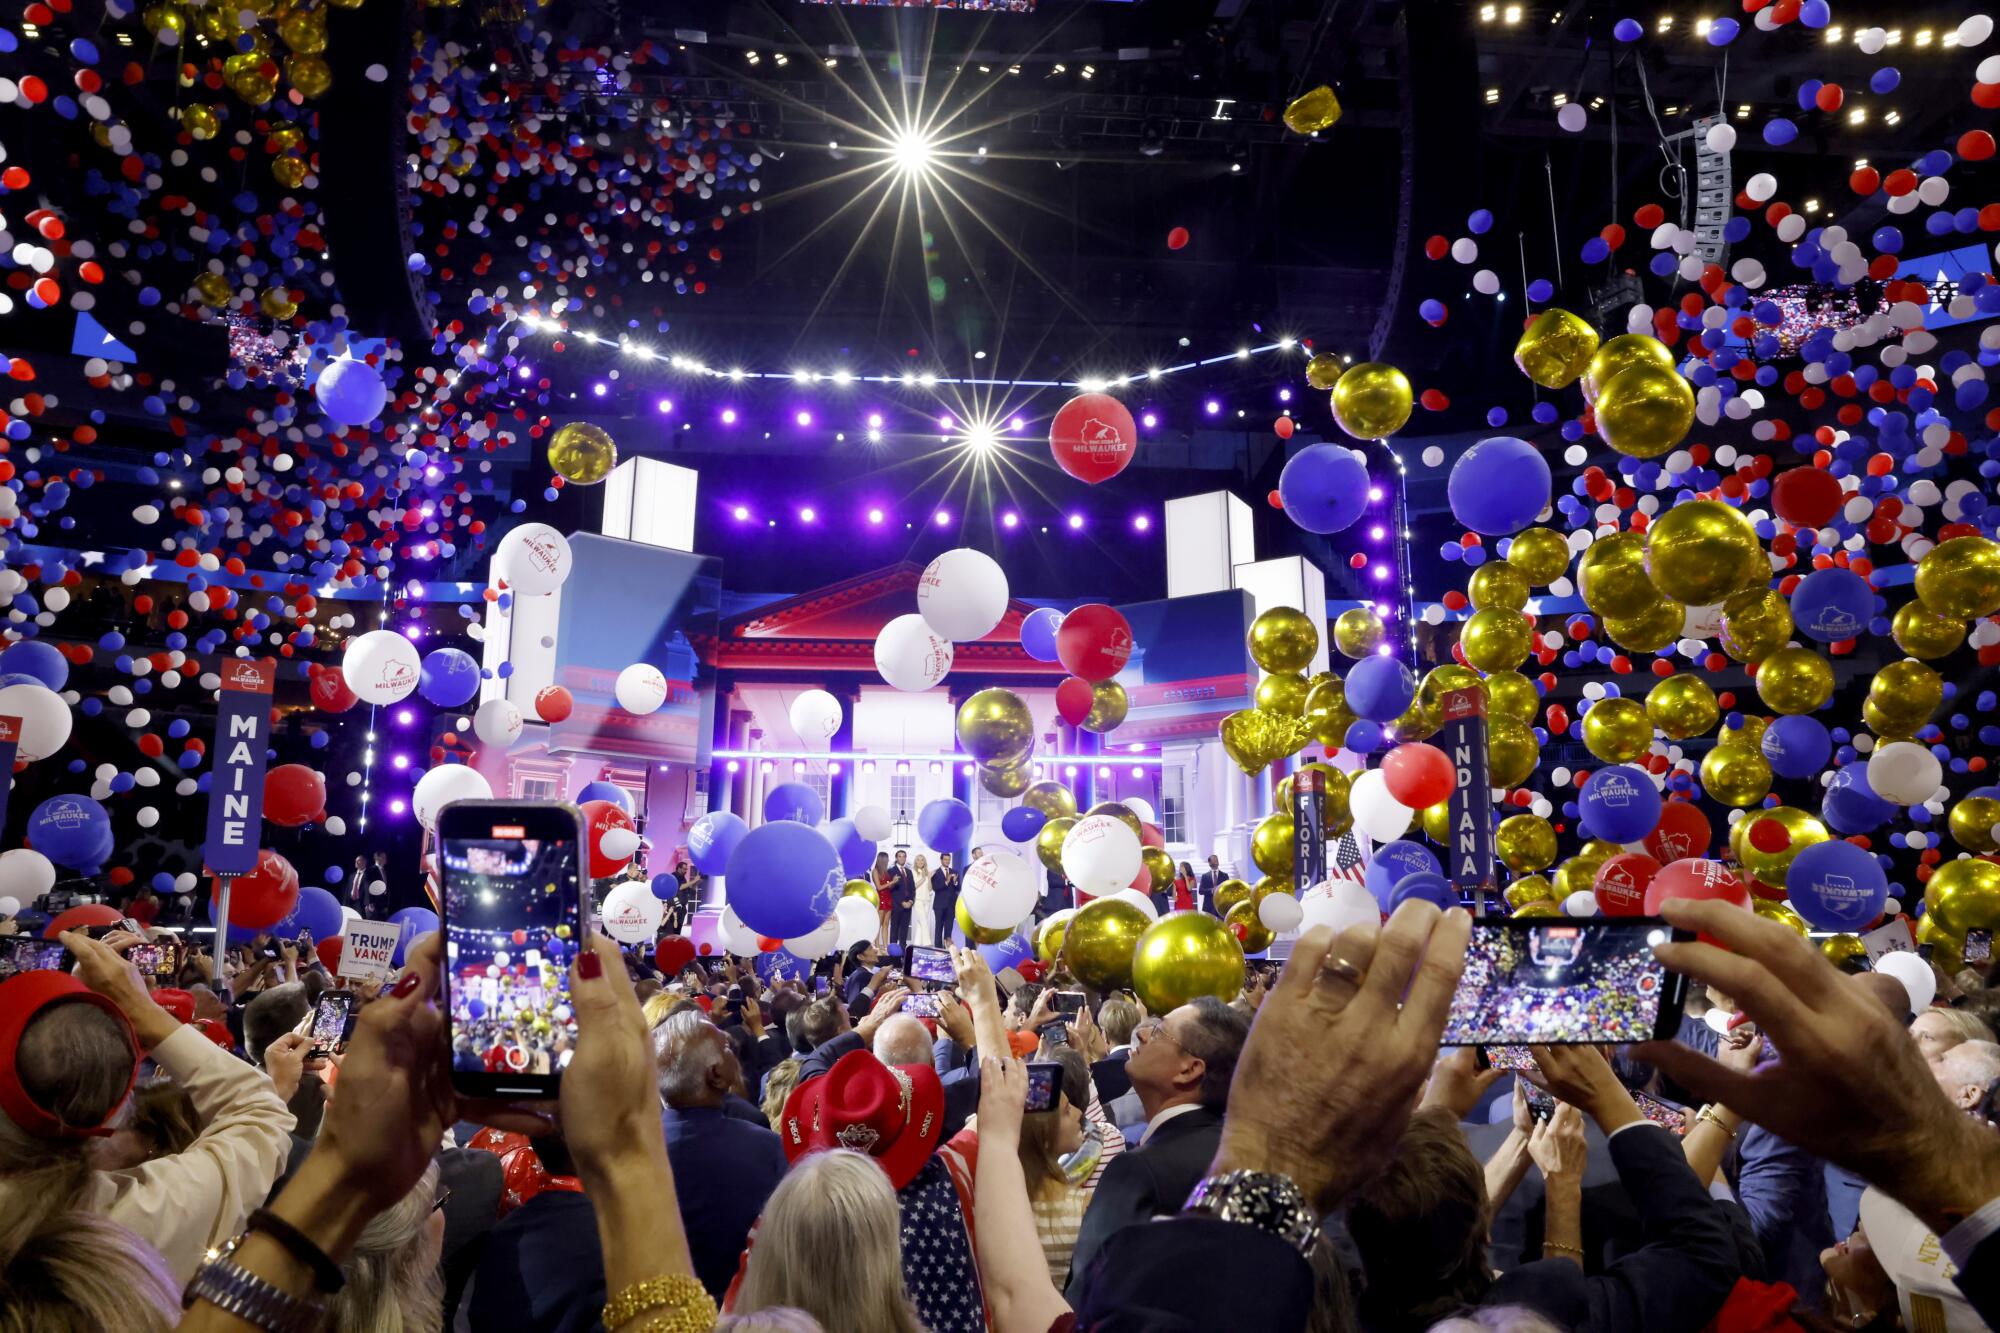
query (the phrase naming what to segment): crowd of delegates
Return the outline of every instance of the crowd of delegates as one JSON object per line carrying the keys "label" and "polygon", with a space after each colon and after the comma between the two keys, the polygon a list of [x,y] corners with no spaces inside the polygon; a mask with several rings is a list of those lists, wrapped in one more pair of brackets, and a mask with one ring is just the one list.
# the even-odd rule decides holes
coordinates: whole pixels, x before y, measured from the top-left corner
{"label": "crowd of delegates", "polygon": [[[1702,984],[1678,1042],[1533,1048],[1517,1076],[1438,1041],[1468,947],[1468,918],[1411,901],[1380,926],[1306,933],[1279,974],[1255,972],[1245,993],[1149,1014],[1130,994],[1084,994],[1060,973],[992,972],[976,951],[953,950],[955,980],[930,998],[869,942],[815,979],[762,984],[747,963],[704,961],[671,978],[598,936],[579,952],[568,981],[578,1028],[555,1103],[501,1105],[460,1098],[451,1070],[495,1034],[452,1034],[438,1005],[442,944],[416,941],[397,980],[362,996],[352,1041],[339,1056],[309,1052],[302,1025],[329,979],[307,957],[154,990],[126,960],[135,937],[63,935],[75,965],[0,981],[0,1333],[12,1330],[787,1330],[1039,1333],[1076,1329],[1638,1330],[1642,1332],[2000,1327],[2000,1066],[1981,977],[1945,978],[1945,1003],[1916,1014],[1892,977],[1842,973],[1786,927],[1717,903],[1669,903],[1667,916],[1703,940],[1659,946],[1664,963]],[[1052,1104],[1026,1110],[1035,1064]]]}

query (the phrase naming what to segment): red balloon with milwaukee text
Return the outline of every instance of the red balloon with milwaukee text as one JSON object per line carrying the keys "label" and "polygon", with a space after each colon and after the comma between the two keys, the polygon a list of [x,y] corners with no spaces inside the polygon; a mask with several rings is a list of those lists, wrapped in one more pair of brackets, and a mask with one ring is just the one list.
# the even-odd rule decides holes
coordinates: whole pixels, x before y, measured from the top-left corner
{"label": "red balloon with milwaukee text", "polygon": [[1095,485],[1118,475],[1133,460],[1138,442],[1137,428],[1131,413],[1117,400],[1102,393],[1087,393],[1071,399],[1057,412],[1050,429],[1050,446],[1055,461],[1070,477]]}

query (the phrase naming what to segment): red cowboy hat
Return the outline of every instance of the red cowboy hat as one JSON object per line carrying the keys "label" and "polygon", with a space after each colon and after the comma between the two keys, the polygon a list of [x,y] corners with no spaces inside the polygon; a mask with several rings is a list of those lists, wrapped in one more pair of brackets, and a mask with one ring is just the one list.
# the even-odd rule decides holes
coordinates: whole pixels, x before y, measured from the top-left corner
{"label": "red cowboy hat", "polygon": [[827,1074],[798,1086],[786,1101],[780,1129],[784,1150],[792,1163],[812,1152],[845,1147],[875,1158],[898,1191],[908,1185],[939,1145],[944,1117],[944,1096],[936,1071],[927,1065],[888,1066],[864,1049],[844,1055]]}

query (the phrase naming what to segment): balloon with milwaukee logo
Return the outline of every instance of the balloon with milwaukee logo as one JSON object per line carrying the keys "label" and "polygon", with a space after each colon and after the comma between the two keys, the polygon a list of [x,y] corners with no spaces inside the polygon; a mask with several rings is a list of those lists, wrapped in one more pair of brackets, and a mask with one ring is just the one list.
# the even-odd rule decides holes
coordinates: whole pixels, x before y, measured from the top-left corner
{"label": "balloon with milwaukee logo", "polygon": [[493,575],[517,595],[537,596],[555,592],[566,580],[572,568],[572,554],[568,542],[556,528],[542,523],[526,523],[511,529],[499,542],[492,559]]}
{"label": "balloon with milwaukee logo", "polygon": [[778,820],[752,828],[738,844],[727,863],[727,900],[746,926],[757,933],[781,939],[810,935],[839,906],[846,882],[836,850],[818,830],[792,820]]}
{"label": "balloon with milwaukee logo", "polygon": [[1050,428],[1050,447],[1056,464],[1071,477],[1093,485],[1107,480],[1121,473],[1135,457],[1138,440],[1137,427],[1128,409],[1116,399],[1101,393],[1086,393],[1069,400],[1057,413]]}
{"label": "balloon with milwaukee logo", "polygon": [[349,688],[364,702],[378,706],[398,702],[413,692],[421,680],[421,661],[419,653],[407,638],[394,630],[378,629],[358,635],[348,641],[341,665],[342,674]]}
{"label": "balloon with milwaukee logo", "polygon": [[839,700],[825,689],[805,689],[792,700],[787,710],[789,722],[803,749],[813,752],[825,752],[842,722],[843,711]]}
{"label": "balloon with milwaukee logo", "polygon": [[1667,864],[1656,873],[1645,892],[1645,915],[1658,915],[1662,903],[1674,899],[1716,900],[1732,903],[1746,910],[1750,909],[1750,895],[1738,879],[1721,863],[1703,859],[1688,859]]}
{"label": "balloon with milwaukee logo", "polygon": [[479,771],[464,764],[441,764],[424,773],[417,781],[411,795],[411,808],[422,827],[433,829],[438,812],[447,804],[461,800],[488,800],[493,794],[489,781]]}
{"label": "balloon with milwaukee logo", "polygon": [[1635,843],[1647,835],[1659,822],[1662,800],[1649,774],[1635,767],[1616,765],[1593,772],[1582,786],[1580,800],[1582,830],[1591,837],[1615,843]]}
{"label": "balloon with milwaukee logo", "polygon": [[1810,925],[1819,930],[1841,932],[1865,929],[1881,915],[1890,891],[1885,873],[1874,854],[1846,841],[1835,839],[1806,846],[1793,857],[1785,875],[1785,887],[1791,905]]}
{"label": "balloon with milwaukee logo", "polygon": [[730,856],[750,830],[742,817],[726,811],[711,811],[695,820],[688,830],[687,843],[690,860],[703,875],[721,875],[726,872]]}
{"label": "balloon with milwaukee logo", "polygon": [[484,701],[474,713],[473,722],[474,733],[481,743],[504,750],[520,737],[524,724],[524,720],[518,707],[504,698],[495,698]]}
{"label": "balloon with milwaukee logo", "polygon": [[1866,633],[1874,612],[1875,594],[1861,576],[1845,568],[1830,567],[1807,574],[1794,588],[1789,602],[1796,632],[1824,643],[1832,643],[1859,638]]}
{"label": "balloon with milwaukee logo", "polygon": [[934,631],[919,613],[909,613],[890,620],[877,635],[874,653],[876,668],[885,681],[897,689],[911,692],[926,690],[937,684],[951,669],[954,653],[952,642]]}
{"label": "balloon with milwaukee logo", "polygon": [[626,881],[612,889],[605,897],[600,909],[600,920],[605,933],[624,945],[651,943],[655,938],[666,904],[653,895],[647,885],[639,881]]}
{"label": "balloon with milwaukee logo", "polygon": [[1645,892],[1662,867],[1654,858],[1643,853],[1625,852],[1607,858],[1599,867],[1593,883],[1593,895],[1597,906],[1606,916],[1635,916],[1645,913]]}
{"label": "balloon with milwaukee logo", "polygon": [[69,794],[50,797],[37,806],[28,819],[25,836],[29,846],[57,864],[95,876],[113,853],[112,819],[102,804],[87,795]]}
{"label": "balloon with milwaukee logo", "polygon": [[309,693],[315,707],[320,711],[331,714],[345,713],[359,702],[358,696],[348,686],[340,668],[333,666],[319,666],[314,664],[309,679]]}
{"label": "balloon with milwaukee logo", "polygon": [[1108,605],[1089,603],[1077,607],[1066,615],[1057,633],[1057,647],[1060,663],[1075,676],[1093,683],[1109,679],[1125,668],[1134,650],[1134,640],[1129,623],[1121,613]]}
{"label": "balloon with milwaukee logo", "polygon": [[293,763],[273,767],[266,774],[264,784],[264,817],[273,823],[285,827],[298,827],[320,818],[324,814],[326,791],[324,780],[320,773],[304,764]]}
{"label": "balloon with milwaukee logo", "polygon": [[1008,609],[1009,590],[1007,579],[999,564],[985,553],[968,547],[943,552],[926,567],[917,584],[917,611],[937,634],[956,642],[980,640],[997,628]]}
{"label": "balloon with milwaukee logo", "polygon": [[969,917],[979,926],[986,929],[1013,928],[1028,917],[1040,895],[1042,875],[1023,858],[1010,852],[992,851],[985,854],[967,869],[962,880],[960,902]]}
{"label": "balloon with milwaukee logo", "polygon": [[608,878],[621,872],[637,848],[636,835],[623,845],[617,834],[636,834],[632,817],[616,804],[608,801],[590,801],[579,807],[584,818],[588,851],[588,874],[593,879]]}
{"label": "balloon with milwaukee logo", "polygon": [[455,708],[467,702],[478,692],[481,678],[479,666],[469,654],[457,648],[443,647],[432,651],[423,658],[419,687],[424,698],[439,707]]}
{"label": "balloon with milwaukee logo", "polygon": [[1662,865],[1681,859],[1705,856],[1713,836],[1710,822],[1697,806],[1685,800],[1665,803],[1654,829],[1641,840],[1645,851]]}
{"label": "balloon with milwaukee logo", "polygon": [[1391,903],[1395,887],[1406,877],[1420,873],[1437,874],[1442,869],[1439,860],[1431,851],[1418,843],[1399,839],[1377,847],[1366,871],[1366,886],[1386,911]]}
{"label": "balloon with milwaukee logo", "polygon": [[1823,769],[1833,752],[1833,742],[1826,726],[1810,715],[1785,715],[1776,718],[1767,726],[1760,741],[1760,749],[1775,773],[1782,777],[1796,779],[1813,777]]}
{"label": "balloon with milwaukee logo", "polygon": [[614,682],[613,693],[620,707],[627,712],[640,716],[648,715],[658,710],[664,703],[667,692],[667,682],[663,672],[649,663],[640,662],[630,664],[622,669]]}
{"label": "balloon with milwaukee logo", "polygon": [[1139,836],[1124,822],[1110,815],[1092,815],[1079,820],[1065,835],[1061,850],[1061,865],[1064,873],[1080,891],[1095,896],[1112,894],[1130,885],[1143,868],[1142,844]]}

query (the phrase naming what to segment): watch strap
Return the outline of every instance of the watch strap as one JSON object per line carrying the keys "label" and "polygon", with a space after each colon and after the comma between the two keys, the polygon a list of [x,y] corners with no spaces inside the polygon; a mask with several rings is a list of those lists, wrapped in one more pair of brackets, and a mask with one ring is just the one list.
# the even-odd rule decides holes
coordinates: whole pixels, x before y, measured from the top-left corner
{"label": "watch strap", "polygon": [[324,1305],[291,1295],[262,1278],[225,1259],[212,1259],[200,1266],[183,1293],[183,1309],[191,1307],[198,1300],[269,1333],[313,1333],[321,1327],[325,1313]]}
{"label": "watch strap", "polygon": [[1256,1227],[1279,1237],[1308,1259],[1320,1242],[1319,1217],[1296,1182],[1282,1174],[1239,1170],[1208,1176],[1193,1188],[1182,1211]]}
{"label": "watch strap", "polygon": [[246,1224],[246,1231],[258,1231],[278,1243],[300,1263],[312,1271],[318,1288],[330,1294],[337,1292],[344,1286],[345,1276],[340,1267],[314,1242],[296,1227],[267,1208],[259,1208],[251,1214]]}

